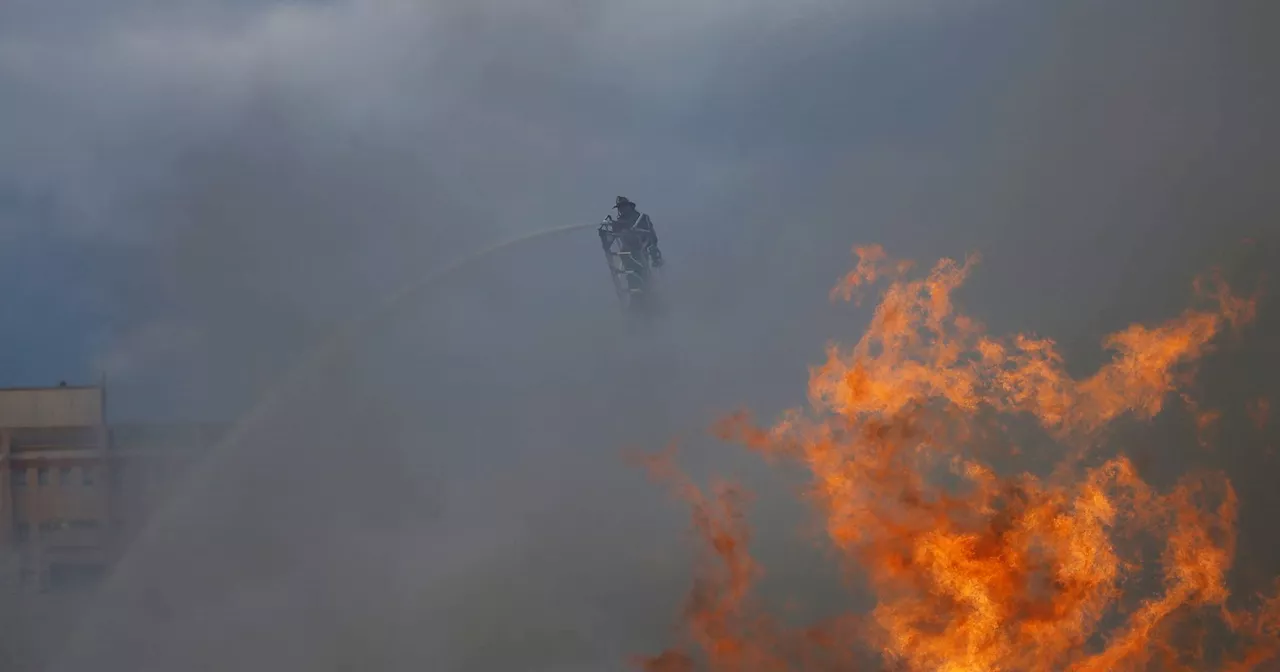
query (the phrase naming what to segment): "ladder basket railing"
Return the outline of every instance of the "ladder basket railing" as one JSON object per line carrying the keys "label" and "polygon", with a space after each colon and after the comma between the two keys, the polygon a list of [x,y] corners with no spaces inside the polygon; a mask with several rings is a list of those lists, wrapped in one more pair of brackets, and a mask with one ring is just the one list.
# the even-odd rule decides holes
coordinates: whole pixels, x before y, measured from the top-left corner
{"label": "ladder basket railing", "polygon": [[614,230],[610,221],[600,224],[599,233],[607,262],[618,298],[624,307],[629,307],[637,296],[647,292],[650,278],[651,262],[643,232],[628,230]]}

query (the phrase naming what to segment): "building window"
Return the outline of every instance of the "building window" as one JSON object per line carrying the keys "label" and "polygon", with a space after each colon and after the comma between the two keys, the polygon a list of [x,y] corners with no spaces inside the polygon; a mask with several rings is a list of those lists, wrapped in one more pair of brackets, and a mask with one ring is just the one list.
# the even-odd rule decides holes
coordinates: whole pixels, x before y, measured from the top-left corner
{"label": "building window", "polygon": [[10,473],[10,482],[12,486],[16,488],[25,487],[27,483],[26,467],[12,467]]}
{"label": "building window", "polygon": [[92,467],[87,466],[82,468],[82,484],[85,486],[90,486],[94,485],[94,471]]}
{"label": "building window", "polygon": [[59,485],[68,486],[72,484],[72,471],[71,467],[64,466],[59,469]]}
{"label": "building window", "polygon": [[37,470],[37,486],[49,486],[49,469],[46,467],[39,467]]}
{"label": "building window", "polygon": [[30,537],[30,525],[24,522],[16,524],[16,541],[20,543],[28,541]]}

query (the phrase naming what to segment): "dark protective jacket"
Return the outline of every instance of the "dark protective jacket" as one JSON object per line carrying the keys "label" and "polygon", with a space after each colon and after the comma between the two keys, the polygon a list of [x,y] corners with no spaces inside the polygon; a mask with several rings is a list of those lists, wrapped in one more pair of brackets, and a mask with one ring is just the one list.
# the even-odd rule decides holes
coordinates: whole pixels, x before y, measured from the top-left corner
{"label": "dark protective jacket", "polygon": [[632,207],[624,211],[620,211],[612,226],[613,230],[617,232],[633,230],[641,234],[640,241],[653,257],[660,258],[657,246],[658,238],[652,222],[648,215],[640,212]]}

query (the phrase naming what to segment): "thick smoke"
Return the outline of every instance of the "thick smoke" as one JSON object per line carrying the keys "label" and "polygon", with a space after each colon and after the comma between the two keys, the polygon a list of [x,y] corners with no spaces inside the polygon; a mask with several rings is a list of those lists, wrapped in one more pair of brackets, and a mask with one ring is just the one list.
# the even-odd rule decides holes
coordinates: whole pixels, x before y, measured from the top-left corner
{"label": "thick smoke", "polygon": [[[1161,320],[1184,306],[1190,277],[1213,263],[1233,264],[1241,237],[1257,239],[1242,273],[1272,260],[1280,198],[1269,180],[1280,168],[1276,48],[1267,29],[1280,15],[1269,2],[861,2],[498,1],[117,2],[94,8],[18,0],[0,8],[0,232],[12,287],[0,370],[23,376],[108,373],[115,419],[234,419],[328,333],[388,291],[497,238],[600,217],[620,193],[653,215],[665,251],[671,316],[632,328],[618,318],[598,246],[590,232],[513,248],[449,277],[292,391],[246,439],[211,453],[77,622],[50,617],[40,639],[61,670],[275,669],[599,670],[620,668],[630,654],[663,648],[689,579],[683,513],[621,455],[683,437],[685,467],[736,474],[766,502],[791,491],[751,460],[705,439],[705,426],[740,405],[765,415],[798,402],[827,338],[855,339],[868,314],[826,302],[827,290],[851,265],[850,246],[870,241],[917,260],[981,252],[984,260],[963,292],[969,309],[999,332],[1032,331],[1058,339],[1071,362],[1098,358],[1097,339],[1135,320]],[[771,581],[803,594],[827,585],[791,528],[803,513],[760,505],[758,544]],[[1246,362],[1218,386],[1245,399],[1276,394],[1274,351]],[[1273,575],[1280,550],[1249,544],[1252,511],[1280,505],[1261,486],[1242,483],[1242,554]],[[1257,333],[1276,333],[1264,302]]]}

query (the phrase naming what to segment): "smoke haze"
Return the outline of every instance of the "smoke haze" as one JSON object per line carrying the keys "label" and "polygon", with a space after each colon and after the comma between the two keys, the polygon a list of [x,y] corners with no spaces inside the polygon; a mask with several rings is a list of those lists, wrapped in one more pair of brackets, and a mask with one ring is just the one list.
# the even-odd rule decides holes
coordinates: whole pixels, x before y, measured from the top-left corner
{"label": "smoke haze", "polygon": [[[1141,0],[1135,2],[883,1],[557,0],[533,5],[512,0],[119,1],[104,5],[16,0],[0,5],[0,265],[7,280],[0,372],[6,386],[108,375],[112,420],[234,420],[334,329],[392,290],[497,239],[599,217],[623,194],[652,216],[666,256],[670,316],[632,329],[619,318],[597,241],[590,230],[514,247],[476,262],[419,295],[321,370],[311,370],[249,434],[209,455],[78,618],[29,621],[54,670],[621,670],[628,655],[664,647],[689,579],[686,514],[622,455],[682,438],[682,461],[694,474],[730,473],[758,493],[759,553],[772,585],[821,596],[829,582],[818,545],[794,533],[793,484],[704,432],[721,413],[745,406],[765,416],[803,401],[807,371],[828,339],[856,341],[869,310],[828,303],[827,290],[852,265],[851,245],[872,242],[913,260],[983,254],[960,299],[996,333],[1022,329],[1058,339],[1070,362],[1093,368],[1104,333],[1174,315],[1187,303],[1192,275],[1218,263],[1248,282],[1277,260],[1280,93],[1275,3]],[[1277,394],[1276,305],[1264,301],[1255,329],[1206,384],[1225,405]],[[1256,539],[1279,502],[1261,475],[1241,482],[1242,556],[1263,577],[1280,572],[1280,550]],[[1230,454],[1230,466],[1258,470],[1249,457]]]}

